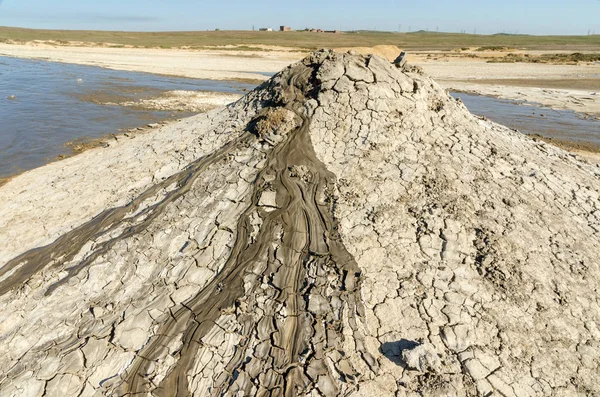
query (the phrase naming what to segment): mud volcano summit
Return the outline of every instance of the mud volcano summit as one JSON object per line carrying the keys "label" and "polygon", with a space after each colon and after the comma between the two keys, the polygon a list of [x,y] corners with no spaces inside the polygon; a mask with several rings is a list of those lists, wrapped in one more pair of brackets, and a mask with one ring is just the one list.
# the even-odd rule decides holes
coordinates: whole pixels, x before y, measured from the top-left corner
{"label": "mud volcano summit", "polygon": [[380,58],[320,51],[289,67],[234,104],[134,138],[120,137],[107,148],[96,150],[26,173],[0,188],[0,396],[583,396],[600,395],[599,216],[600,169],[563,151],[473,115],[417,68],[394,65]]}

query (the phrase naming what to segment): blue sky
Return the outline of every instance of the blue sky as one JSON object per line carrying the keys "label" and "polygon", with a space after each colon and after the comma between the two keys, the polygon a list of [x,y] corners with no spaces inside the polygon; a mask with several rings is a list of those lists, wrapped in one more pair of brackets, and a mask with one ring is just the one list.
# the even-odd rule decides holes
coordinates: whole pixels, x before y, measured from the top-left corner
{"label": "blue sky", "polygon": [[590,31],[600,34],[600,0],[456,0],[452,1],[386,0],[303,0],[255,1],[224,0],[220,1],[164,0],[152,1],[144,0],[98,1],[78,0],[0,0],[0,26],[14,26],[34,28],[129,30],[142,31],[228,29],[249,29],[263,27],[275,27],[284,24],[296,29],[311,27],[348,30],[359,29],[371,29],[396,31],[421,30],[488,33],[563,34],[586,34]]}

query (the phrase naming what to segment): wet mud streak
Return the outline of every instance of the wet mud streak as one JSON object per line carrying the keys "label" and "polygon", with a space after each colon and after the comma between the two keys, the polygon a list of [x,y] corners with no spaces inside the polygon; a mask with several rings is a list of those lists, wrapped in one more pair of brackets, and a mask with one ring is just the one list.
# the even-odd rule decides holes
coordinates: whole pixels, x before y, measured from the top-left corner
{"label": "wet mud streak", "polygon": [[[68,275],[50,287],[45,294],[49,294],[75,276],[98,257],[107,252],[116,242],[134,235],[142,231],[163,211],[166,206],[188,192],[199,175],[208,167],[221,159],[234,148],[253,138],[249,133],[245,133],[237,139],[230,142],[216,152],[198,159],[181,172],[175,174],[149,189],[126,205],[106,210],[87,222],[60,237],[49,245],[28,251],[11,260],[0,269],[0,279],[5,278],[0,284],[0,296],[21,285],[32,276],[48,266],[58,267],[71,261],[88,241],[99,239],[112,234],[116,231],[121,231],[118,235],[111,237],[94,248],[84,259],[74,266],[66,269]],[[139,207],[147,200],[159,194],[165,195],[152,205],[138,212]],[[168,190],[173,185],[174,189]]]}
{"label": "wet mud streak", "polygon": [[[345,321],[352,331],[354,348],[370,366],[376,366],[375,360],[365,350],[359,325],[363,312],[360,299],[361,273],[355,261],[343,245],[334,216],[335,198],[334,194],[335,178],[316,157],[308,133],[309,120],[300,109],[314,79],[315,68],[306,64],[289,74],[290,78],[282,87],[280,106],[292,111],[303,120],[300,127],[288,134],[284,141],[274,146],[267,163],[255,181],[251,202],[237,224],[237,238],[231,254],[222,271],[205,288],[175,311],[138,355],[120,392],[127,395],[150,392],[156,396],[187,396],[192,394],[189,382],[194,364],[203,348],[203,339],[223,313],[235,312],[242,338],[224,371],[212,379],[211,395],[218,396],[236,392],[247,395],[294,396],[316,390],[323,395],[344,395],[355,388],[353,384],[359,373],[345,357],[342,332]],[[152,369],[154,362],[164,356],[169,343],[183,333],[183,341],[177,362],[157,386]],[[276,208],[266,208],[260,205],[261,195],[267,190],[276,192]],[[251,216],[257,213],[262,220],[259,232],[252,234]],[[347,390],[339,390],[337,378],[348,384]]]}

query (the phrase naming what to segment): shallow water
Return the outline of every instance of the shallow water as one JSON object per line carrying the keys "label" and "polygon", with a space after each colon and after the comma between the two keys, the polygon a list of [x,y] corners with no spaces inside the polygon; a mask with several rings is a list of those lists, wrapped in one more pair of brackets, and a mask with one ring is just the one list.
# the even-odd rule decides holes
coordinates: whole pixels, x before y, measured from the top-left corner
{"label": "shallow water", "polygon": [[259,74],[270,78],[274,76],[278,73],[272,72],[258,72],[254,71],[256,72],[248,72],[250,73]]}
{"label": "shallow water", "polygon": [[[124,129],[138,127],[149,123],[176,117],[182,117],[189,114],[102,105],[94,103],[94,99],[107,103],[110,99],[131,100],[160,95],[164,91],[181,90],[194,91],[198,90],[234,93],[242,93],[246,90],[253,89],[254,85],[235,82],[202,80],[172,77],[143,73],[116,71],[95,67],[0,57],[0,178],[38,167],[59,156],[72,154],[71,149],[65,146],[66,142],[83,138],[95,138]],[[15,100],[7,99],[14,94]]]}
{"label": "shallow water", "polygon": [[600,121],[591,118],[587,119],[581,114],[566,110],[557,110],[545,107],[536,106],[536,104],[507,100],[484,96],[461,93],[450,93],[456,98],[460,98],[470,111],[477,115],[484,116],[493,121],[511,128],[516,129],[525,134],[538,134],[542,136],[575,142],[600,146]]}

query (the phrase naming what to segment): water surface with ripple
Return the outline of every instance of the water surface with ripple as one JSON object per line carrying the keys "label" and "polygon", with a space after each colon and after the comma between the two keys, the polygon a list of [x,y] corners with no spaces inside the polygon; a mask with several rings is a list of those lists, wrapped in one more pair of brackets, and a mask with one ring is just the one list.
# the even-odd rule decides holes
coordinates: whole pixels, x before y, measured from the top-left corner
{"label": "water surface with ripple", "polygon": [[190,114],[99,104],[114,99],[121,101],[155,97],[166,91],[180,90],[193,91],[209,91],[229,93],[241,93],[254,88],[254,85],[237,82],[201,80],[166,76],[135,72],[118,71],[97,67],[4,57],[0,57],[0,178],[38,167],[59,156],[72,154],[72,150],[64,143],[84,138],[95,138],[166,119],[183,117]]}

